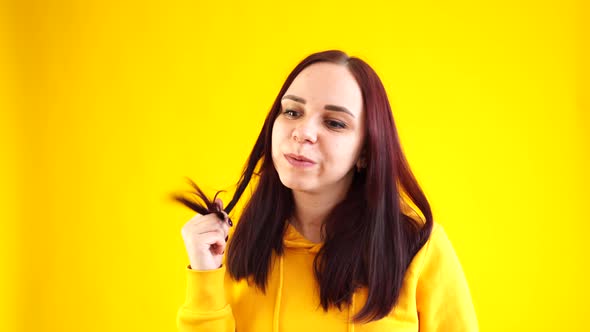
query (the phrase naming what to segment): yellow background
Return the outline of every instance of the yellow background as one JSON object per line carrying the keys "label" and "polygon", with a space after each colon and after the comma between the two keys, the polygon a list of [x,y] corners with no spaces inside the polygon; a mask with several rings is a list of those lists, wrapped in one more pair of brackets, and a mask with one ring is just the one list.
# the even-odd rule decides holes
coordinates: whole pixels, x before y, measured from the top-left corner
{"label": "yellow background", "polygon": [[588,265],[590,135],[585,14],[582,1],[307,1],[278,2],[150,1],[21,1],[3,2],[0,12],[0,212],[0,331],[174,331],[176,312],[184,298],[186,255],[179,230],[193,212],[167,200],[168,193],[188,188],[183,176],[189,176],[209,190],[233,188],[266,114],[288,72],[308,53],[337,47],[368,61],[381,76],[391,99],[404,150],[433,207],[435,219],[445,227],[465,268],[482,331],[580,331],[588,329],[590,287]]}

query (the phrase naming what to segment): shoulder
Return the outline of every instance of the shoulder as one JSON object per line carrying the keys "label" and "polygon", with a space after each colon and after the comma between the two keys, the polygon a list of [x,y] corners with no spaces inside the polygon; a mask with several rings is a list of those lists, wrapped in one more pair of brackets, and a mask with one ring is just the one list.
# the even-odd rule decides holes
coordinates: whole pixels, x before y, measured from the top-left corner
{"label": "shoulder", "polygon": [[437,331],[478,331],[478,324],[468,284],[462,266],[445,230],[442,225],[434,223],[430,238],[416,256],[412,264],[415,263],[413,272],[417,310],[420,314],[420,330]]}
{"label": "shoulder", "polygon": [[443,226],[437,222],[433,222],[431,234],[426,242],[413,258],[408,268],[408,273],[416,277],[423,277],[439,271],[443,271],[450,268],[455,269],[460,265],[456,253],[448,236]]}
{"label": "shoulder", "polygon": [[450,241],[445,230],[443,226],[437,222],[433,222],[432,230],[428,240],[427,241],[420,251],[423,251],[425,255],[432,254],[433,251],[448,250],[448,245],[450,245]]}

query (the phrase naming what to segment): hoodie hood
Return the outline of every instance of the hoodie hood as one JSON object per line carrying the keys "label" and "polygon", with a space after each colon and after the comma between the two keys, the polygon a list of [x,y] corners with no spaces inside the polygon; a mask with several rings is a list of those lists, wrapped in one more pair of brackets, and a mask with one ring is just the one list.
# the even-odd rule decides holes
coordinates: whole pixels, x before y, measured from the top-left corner
{"label": "hoodie hood", "polygon": [[[292,249],[307,251],[312,254],[317,254],[321,248],[324,242],[319,243],[315,243],[307,239],[297,231],[291,223],[287,223],[287,227],[283,239],[284,247]],[[415,220],[422,220],[421,216],[407,203],[402,199],[400,199],[400,209],[402,213],[410,217]]]}
{"label": "hoodie hood", "polygon": [[284,247],[293,249],[298,250],[306,251],[312,254],[317,254],[322,247],[323,243],[315,243],[307,239],[300,234],[291,223],[287,223],[287,227],[283,239]]}
{"label": "hoodie hood", "polygon": [[[323,245],[323,242],[319,243],[315,243],[307,239],[295,229],[293,225],[288,222],[283,239],[284,247],[293,250],[306,252],[311,255],[316,255]],[[278,291],[275,300],[275,307],[273,321],[273,332],[279,332],[280,313],[281,299],[283,290],[284,268],[284,254],[279,257],[279,282]],[[354,332],[354,323],[351,322],[352,315],[355,309],[355,293],[353,293],[351,306],[348,309],[348,322],[346,332]]]}

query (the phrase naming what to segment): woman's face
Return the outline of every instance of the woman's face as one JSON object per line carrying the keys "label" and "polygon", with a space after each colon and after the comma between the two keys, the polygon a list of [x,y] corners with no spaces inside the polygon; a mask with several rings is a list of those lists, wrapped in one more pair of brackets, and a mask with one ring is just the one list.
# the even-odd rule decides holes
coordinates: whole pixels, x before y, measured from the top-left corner
{"label": "woman's face", "polygon": [[272,154],[273,162],[282,183],[291,190],[314,193],[346,192],[352,180],[355,165],[360,157],[365,132],[363,104],[361,90],[353,76],[345,66],[331,63],[315,63],[305,68],[294,80],[282,98],[280,113],[274,122],[272,136]]}

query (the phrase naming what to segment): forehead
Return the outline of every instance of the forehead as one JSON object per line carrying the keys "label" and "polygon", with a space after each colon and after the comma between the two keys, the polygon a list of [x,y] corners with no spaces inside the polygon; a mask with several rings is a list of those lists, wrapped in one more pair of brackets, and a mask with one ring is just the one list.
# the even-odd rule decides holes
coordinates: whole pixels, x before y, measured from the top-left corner
{"label": "forehead", "polygon": [[306,100],[306,106],[322,108],[327,104],[336,105],[345,107],[355,114],[361,115],[362,107],[362,93],[358,84],[349,69],[343,65],[328,63],[315,63],[305,68],[294,80],[287,90],[285,95],[289,94],[297,96]]}

